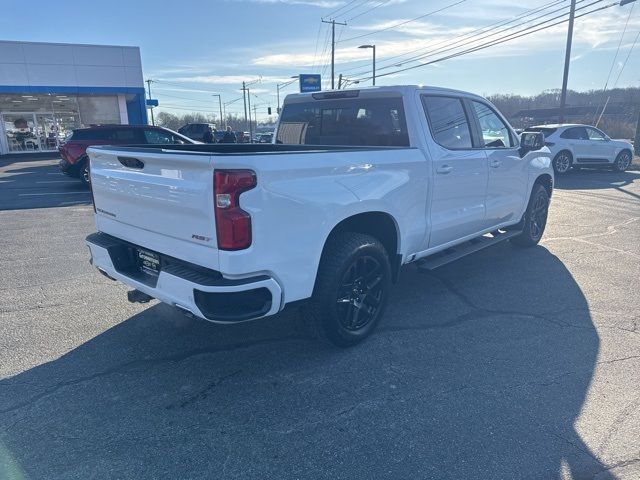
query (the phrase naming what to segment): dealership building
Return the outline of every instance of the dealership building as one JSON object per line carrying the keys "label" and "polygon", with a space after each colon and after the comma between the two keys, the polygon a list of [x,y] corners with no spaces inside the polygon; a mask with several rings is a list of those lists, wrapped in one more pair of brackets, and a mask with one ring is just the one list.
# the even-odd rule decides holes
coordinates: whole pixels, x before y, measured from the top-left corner
{"label": "dealership building", "polygon": [[71,129],[98,124],[136,124],[147,123],[147,115],[140,52],[139,47],[0,41],[0,154],[54,151]]}

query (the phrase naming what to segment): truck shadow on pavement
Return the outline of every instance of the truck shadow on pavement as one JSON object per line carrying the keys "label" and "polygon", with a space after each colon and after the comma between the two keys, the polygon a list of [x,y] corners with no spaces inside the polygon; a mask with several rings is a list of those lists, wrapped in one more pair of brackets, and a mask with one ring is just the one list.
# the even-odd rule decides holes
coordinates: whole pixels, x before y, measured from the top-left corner
{"label": "truck shadow on pavement", "polygon": [[584,295],[566,267],[543,247],[519,251],[506,243],[426,274],[408,266],[393,293],[387,315],[376,334],[363,344],[345,351],[323,346],[305,336],[297,310],[288,310],[273,318],[225,328],[187,319],[165,305],[154,305],[56,359],[0,382],[0,478],[59,478],[343,478],[348,479],[397,478],[558,478],[563,471],[575,478],[613,479],[574,428],[596,366],[599,342]]}

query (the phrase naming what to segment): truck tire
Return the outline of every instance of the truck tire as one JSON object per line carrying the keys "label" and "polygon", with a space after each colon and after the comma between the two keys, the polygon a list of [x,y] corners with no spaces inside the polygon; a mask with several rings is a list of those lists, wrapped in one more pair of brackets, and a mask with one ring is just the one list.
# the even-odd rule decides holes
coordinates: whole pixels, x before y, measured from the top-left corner
{"label": "truck tire", "polygon": [[549,200],[549,196],[547,190],[540,184],[535,184],[526,210],[520,225],[523,233],[510,239],[516,245],[520,247],[528,247],[535,246],[541,239],[545,229],[548,214]]}
{"label": "truck tire", "polygon": [[555,173],[561,175],[567,173],[571,169],[573,162],[573,158],[571,152],[564,150],[556,155],[552,161],[552,165]]}
{"label": "truck tire", "polygon": [[91,184],[90,179],[90,174],[89,167],[90,163],[88,157],[83,157],[81,160],[81,165],[79,171],[79,177],[82,183],[86,186],[90,188]]}
{"label": "truck tire", "polygon": [[340,347],[347,347],[357,344],[371,334],[385,311],[391,283],[391,269],[388,253],[382,244],[372,236],[358,233],[348,232],[332,235],[327,242],[321,259],[313,295],[306,309],[314,333],[319,338]]}

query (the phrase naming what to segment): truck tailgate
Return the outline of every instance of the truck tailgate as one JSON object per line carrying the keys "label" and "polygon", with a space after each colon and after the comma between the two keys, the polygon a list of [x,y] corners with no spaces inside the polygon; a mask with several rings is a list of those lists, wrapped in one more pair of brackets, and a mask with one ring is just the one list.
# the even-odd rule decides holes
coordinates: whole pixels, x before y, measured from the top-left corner
{"label": "truck tailgate", "polygon": [[216,250],[215,216],[213,206],[213,167],[210,155],[198,152],[186,152],[146,149],[107,148],[89,148],[91,179],[99,229],[116,236],[124,231],[127,238],[144,238],[147,231],[157,241],[158,235],[164,236],[171,244],[195,244]]}

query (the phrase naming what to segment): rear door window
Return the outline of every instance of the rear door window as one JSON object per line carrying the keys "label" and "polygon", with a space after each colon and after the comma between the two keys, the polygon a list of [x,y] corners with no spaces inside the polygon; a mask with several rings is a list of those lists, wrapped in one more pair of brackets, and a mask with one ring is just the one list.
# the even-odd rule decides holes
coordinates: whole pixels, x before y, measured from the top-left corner
{"label": "rear door window", "polygon": [[473,147],[472,143],[470,126],[461,99],[455,97],[424,95],[422,98],[432,135],[435,141],[442,146],[448,149],[469,149]]}
{"label": "rear door window", "polygon": [[585,127],[573,127],[573,128],[569,128],[563,132],[560,136],[565,139],[584,140],[588,140],[589,138]]}
{"label": "rear door window", "polygon": [[129,143],[133,144],[138,143],[146,143],[144,136],[141,129],[137,128],[130,128],[126,129],[118,128],[113,130],[110,140],[120,143]]}
{"label": "rear door window", "polygon": [[287,104],[283,109],[275,143],[294,144],[363,146],[390,146],[405,147],[409,146],[409,141],[404,110],[401,97],[389,98],[354,98],[323,100],[313,100],[306,102]]}

